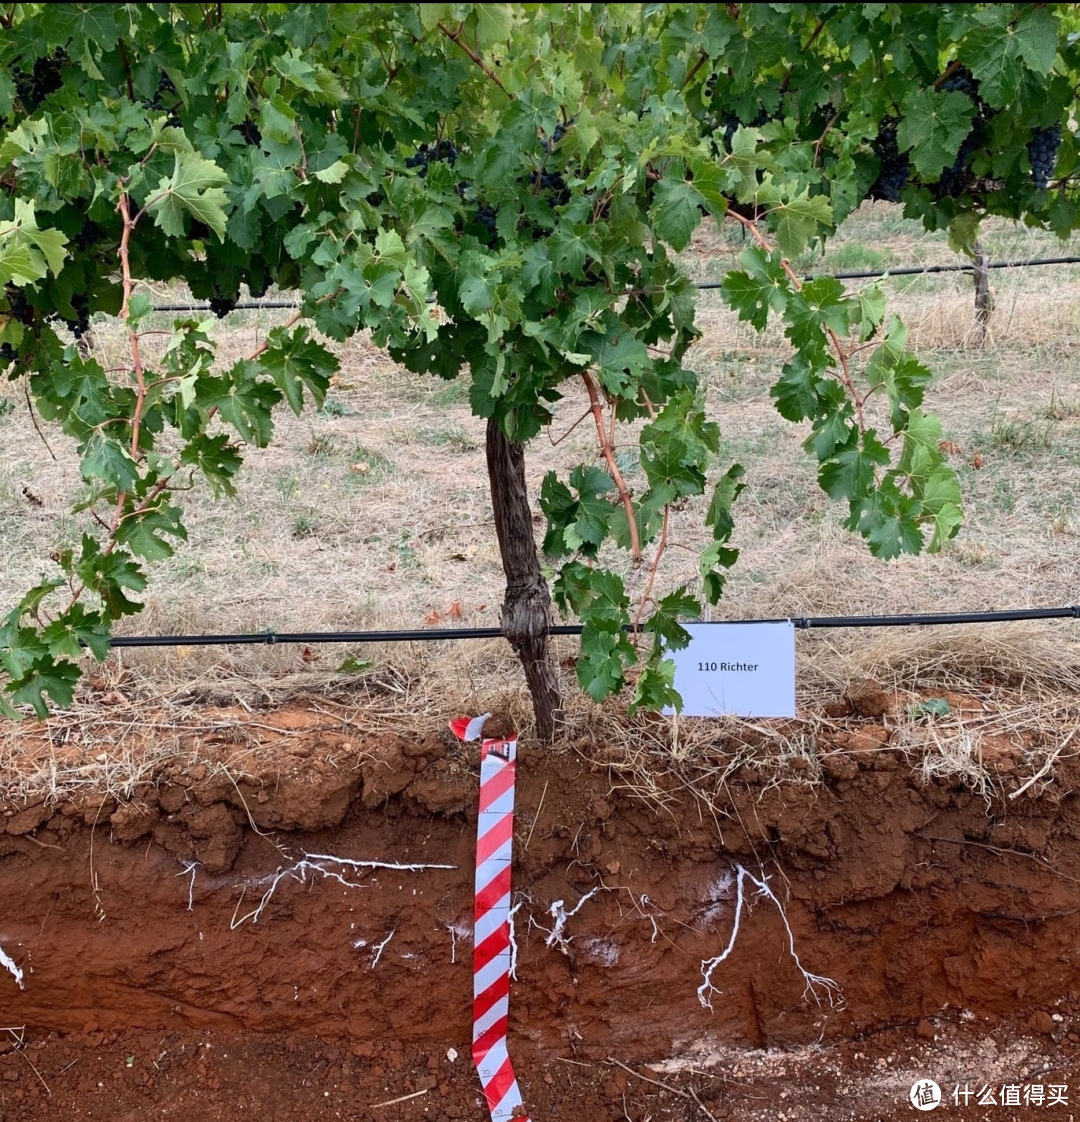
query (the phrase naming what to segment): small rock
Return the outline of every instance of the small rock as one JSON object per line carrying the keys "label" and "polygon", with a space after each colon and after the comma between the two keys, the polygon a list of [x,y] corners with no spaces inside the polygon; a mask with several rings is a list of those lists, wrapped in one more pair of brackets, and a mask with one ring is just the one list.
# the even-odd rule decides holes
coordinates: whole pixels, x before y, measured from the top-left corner
{"label": "small rock", "polygon": [[1052,1016],[1044,1011],[1036,1011],[1029,1019],[1028,1023],[1031,1030],[1035,1032],[1047,1035],[1053,1032],[1055,1025]]}
{"label": "small rock", "polygon": [[933,1040],[936,1034],[936,1029],[934,1025],[930,1020],[923,1018],[918,1023],[915,1030],[917,1037],[926,1040]]}

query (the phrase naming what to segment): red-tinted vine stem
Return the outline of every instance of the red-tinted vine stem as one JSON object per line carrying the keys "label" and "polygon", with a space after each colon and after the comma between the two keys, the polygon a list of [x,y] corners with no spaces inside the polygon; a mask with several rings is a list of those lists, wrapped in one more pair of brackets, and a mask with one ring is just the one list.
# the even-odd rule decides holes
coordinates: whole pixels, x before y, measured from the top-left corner
{"label": "red-tinted vine stem", "polygon": [[[660,561],[666,549],[668,541],[670,503],[665,503],[663,510],[663,516],[662,527],[656,552],[649,573],[635,616],[633,624],[633,633],[637,633],[645,609],[651,597],[652,590],[659,567]],[[642,389],[641,394],[651,421],[656,419],[656,411],[646,391]]]}
{"label": "red-tinted vine stem", "polygon": [[451,31],[441,20],[437,25],[439,31],[458,46],[485,74],[489,79],[495,83],[510,100],[516,100],[515,95],[506,89],[499,77],[474,49],[461,38],[462,26],[458,27],[457,31]]}
{"label": "red-tinted vine stem", "polygon": [[[849,355],[835,331],[824,326],[825,333],[829,339],[840,365],[839,380],[846,388],[854,405],[859,432],[865,432],[863,405],[864,400],[859,394],[850,373],[849,362]],[[729,208],[727,214],[745,227],[759,245],[767,252],[771,253],[773,249],[754,221],[740,215]],[[801,291],[804,285],[785,257],[780,263],[796,291]]]}
{"label": "red-tinted vine stem", "polygon": [[633,623],[633,633],[637,633],[645,609],[651,598],[652,590],[661,559],[666,549],[668,536],[670,504],[665,504],[663,511],[663,518],[661,531],[656,551],[641,598],[638,605]]}
{"label": "red-tinted vine stem", "polygon": [[596,386],[590,374],[586,371],[582,376],[590,398],[590,410],[593,415],[602,455],[612,476],[627,515],[633,561],[637,565],[641,559],[641,547],[637,524],[630,495],[622,475],[616,463],[613,448],[604,427],[603,408]]}
{"label": "red-tinted vine stem", "polygon": [[[126,191],[121,191],[118,205],[123,221],[123,231],[118,251],[121,266],[123,299],[120,315],[125,324],[132,361],[132,368],[136,381],[136,400],[132,420],[132,432],[130,453],[133,460],[138,462],[141,421],[147,394],[143,365],[141,357],[139,334],[133,330],[130,321],[130,302],[133,294],[134,284],[130,267],[130,239],[134,224],[131,213],[130,198]],[[118,527],[122,519],[123,506],[127,496],[126,491],[122,490],[118,493],[113,522],[114,530]]]}

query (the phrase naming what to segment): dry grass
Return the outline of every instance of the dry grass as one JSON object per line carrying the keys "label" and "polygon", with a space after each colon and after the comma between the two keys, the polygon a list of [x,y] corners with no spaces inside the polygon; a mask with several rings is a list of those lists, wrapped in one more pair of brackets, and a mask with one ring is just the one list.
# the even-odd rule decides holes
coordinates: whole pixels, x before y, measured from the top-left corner
{"label": "dry grass", "polygon": [[[788,352],[780,332],[758,334],[738,322],[715,294],[702,293],[699,319],[705,335],[690,355],[708,390],[709,410],[725,432],[724,456],[744,463],[751,482],[736,508],[736,542],[743,554],[715,618],[771,618],[1061,605],[1076,601],[1080,578],[1078,475],[1080,471],[1080,267],[993,272],[996,311],[986,347],[975,346],[972,283],[967,275],[891,279],[886,286],[921,358],[938,374],[927,405],[942,415],[966,496],[966,527],[941,554],[878,563],[840,527],[843,513],[817,489],[813,469],[798,445],[806,433],[778,417],[767,394]],[[197,484],[188,504],[190,541],[153,574],[143,613],[120,629],[129,635],[420,627],[427,620],[496,626],[503,582],[488,501],[482,423],[471,415],[464,386],[412,376],[360,336],[341,348],[342,372],[323,411],[296,418],[283,410],[272,448],[248,453],[238,500],[217,502]],[[440,719],[468,709],[499,709],[525,726],[530,720],[517,665],[501,641],[365,648],[266,646],[115,651],[103,669],[104,685],[146,705],[238,696],[254,706],[305,690],[361,689],[365,705],[377,693],[402,721]],[[853,677],[876,676],[891,688],[918,689],[995,679],[1040,704],[1076,697],[1080,660],[1074,622],[995,629],[798,633],[799,697],[808,704],[839,695]],[[87,516],[67,513],[82,485],[69,442],[50,433],[55,462],[35,435],[18,384],[0,389],[0,600],[11,602],[48,567],[49,551],[77,538]],[[799,267],[819,271],[956,261],[942,238],[926,236],[886,205],[861,210],[817,259],[809,255]],[[596,458],[595,442],[582,424],[553,450],[543,435],[530,448],[527,476],[535,497],[545,471]],[[701,510],[693,505],[676,515],[663,578],[667,586],[695,579],[694,545],[702,543]],[[999,224],[983,241],[997,259],[1068,253],[1055,238]],[[738,234],[704,231],[687,258],[700,277],[719,277],[744,246]],[[238,313],[217,330],[227,356],[246,354],[285,313]],[[333,672],[347,654],[374,661],[376,686]],[[558,438],[583,412],[583,396],[572,386],[552,430]],[[595,718],[566,673],[574,737]],[[676,743],[663,733],[665,750],[692,754],[691,722],[683,722]],[[632,433],[626,433],[624,463],[631,486],[640,482]],[[799,735],[773,745],[773,756],[810,755]],[[615,557],[634,593],[647,575]],[[7,737],[0,772],[21,776]],[[113,784],[130,788],[142,764],[133,763]],[[107,359],[120,342],[101,330],[97,341]],[[24,486],[43,501],[39,508],[23,495]]]}

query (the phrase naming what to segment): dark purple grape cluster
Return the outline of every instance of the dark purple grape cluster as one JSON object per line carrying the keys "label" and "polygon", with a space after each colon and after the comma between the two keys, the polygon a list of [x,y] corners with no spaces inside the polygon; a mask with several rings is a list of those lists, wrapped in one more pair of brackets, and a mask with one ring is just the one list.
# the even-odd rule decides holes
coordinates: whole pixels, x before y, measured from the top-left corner
{"label": "dark purple grape cluster", "polygon": [[975,101],[979,101],[978,88],[978,83],[966,69],[962,67],[944,80],[939,87],[940,92],[959,92],[967,95]]}
{"label": "dark purple grape cluster", "polygon": [[220,320],[233,311],[236,305],[236,299],[227,297],[215,296],[210,298],[208,302],[210,309]]}
{"label": "dark purple grape cluster", "polygon": [[1034,129],[1027,147],[1034,183],[1037,189],[1046,190],[1053,175],[1058,150],[1061,142],[1062,130],[1058,122],[1048,128]]}
{"label": "dark purple grape cluster", "polygon": [[51,55],[35,59],[31,72],[26,72],[16,69],[14,75],[17,94],[27,113],[31,114],[35,112],[48,95],[59,89],[63,83],[63,68],[69,59],[66,51],[58,46]]}
{"label": "dark purple grape cluster", "polygon": [[458,150],[451,140],[444,138],[431,147],[425,143],[420,145],[416,154],[406,159],[405,166],[410,169],[419,169],[419,174],[421,178],[426,176],[429,164],[433,162],[444,162],[452,167],[456,162],[459,154]]}
{"label": "dark purple grape cluster", "polygon": [[66,320],[76,340],[82,340],[90,331],[90,320],[89,297],[84,293],[74,293],[70,299],[70,303],[75,313],[75,320]]}
{"label": "dark purple grape cluster", "polygon": [[[33,321],[33,311],[27,302],[21,289],[13,285],[6,285],[3,290],[3,296],[7,306],[7,315],[13,319],[25,325],[31,325]],[[0,346],[0,368],[18,360],[18,352],[16,348],[7,342]]]}
{"label": "dark purple grape cluster", "polygon": [[72,240],[74,247],[80,251],[84,252],[88,250],[105,235],[106,231],[96,222],[86,219]]}
{"label": "dark purple grape cluster", "polygon": [[972,121],[970,130],[961,145],[952,165],[942,171],[936,183],[930,185],[931,194],[936,199],[957,197],[975,186],[976,178],[971,169],[972,160],[976,152],[983,144],[988,134],[987,122],[994,113],[981,98],[979,92],[979,83],[965,67],[960,67],[937,87],[941,93],[955,92],[965,94],[975,102],[977,113]]}
{"label": "dark purple grape cluster", "polygon": [[566,134],[567,129],[573,124],[574,119],[572,117],[569,122],[565,125],[561,122],[557,123],[550,139],[550,140],[541,134],[540,139],[540,144],[543,151],[547,153],[557,146]]}
{"label": "dark purple grape cluster", "polygon": [[234,130],[239,132],[248,146],[259,147],[262,139],[261,132],[255,123],[249,120],[246,120],[234,126]]}
{"label": "dark purple grape cluster", "polygon": [[937,182],[931,185],[931,191],[936,199],[957,197],[973,185],[974,177],[970,167],[975,151],[979,148],[983,135],[984,122],[976,117],[972,129],[962,143],[953,164],[942,171]]}
{"label": "dark purple grape cluster", "polygon": [[477,223],[484,227],[489,236],[489,241],[494,239],[496,233],[497,209],[487,204],[481,204],[477,210]]}
{"label": "dark purple grape cluster", "polygon": [[[162,73],[155,96],[151,99],[142,98],[142,105],[150,113],[167,113],[166,123],[167,127],[182,128],[182,122],[177,111],[181,105],[177,98],[177,91],[173,82],[166,74]],[[167,99],[172,104],[166,104]]]}
{"label": "dark purple grape cluster", "polygon": [[13,319],[25,325],[31,325],[33,321],[33,310],[27,301],[22,289],[14,285],[9,284],[4,287],[4,296],[7,307],[7,313]]}
{"label": "dark purple grape cluster", "polygon": [[908,155],[899,151],[897,136],[898,118],[889,116],[882,119],[873,147],[880,162],[880,173],[867,194],[871,198],[894,202],[899,202],[910,177],[910,161]]}

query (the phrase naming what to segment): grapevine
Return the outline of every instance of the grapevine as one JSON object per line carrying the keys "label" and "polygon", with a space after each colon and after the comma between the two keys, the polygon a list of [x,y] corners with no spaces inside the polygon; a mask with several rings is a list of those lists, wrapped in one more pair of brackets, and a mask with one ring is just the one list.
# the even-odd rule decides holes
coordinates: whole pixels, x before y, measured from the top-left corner
{"label": "grapevine", "polygon": [[[721,434],[686,356],[696,337],[693,287],[679,260],[703,220],[733,221],[751,241],[722,291],[739,316],[759,331],[776,318],[792,347],[771,394],[782,416],[806,424],[821,483],[877,557],[941,547],[959,528],[960,496],[923,398],[931,374],[912,356],[879,288],[856,295],[824,279],[800,286],[787,261],[833,231],[866,197],[902,201],[907,212],[970,248],[986,215],[1004,215],[1066,234],[1079,224],[1073,133],[1078,48],[1071,5],[812,5],[569,5],[554,22],[544,5],[15,5],[7,14],[0,61],[0,360],[23,385],[38,420],[69,435],[93,497],[73,540],[57,540],[50,570],[0,624],[1,707],[8,716],[72,699],[84,650],[103,657],[114,622],[139,610],[153,564],[184,545],[184,504],[232,494],[246,454],[274,440],[274,408],[320,404],[338,361],[318,337],[341,342],[362,329],[416,375],[467,379],[472,410],[485,427],[493,511],[507,583],[502,630],[521,658],[543,736],[555,730],[561,691],[545,645],[556,608],[584,625],[578,682],[596,700],[625,689],[633,707],[678,705],[668,653],[689,641],[682,624],[718,601],[737,552],[731,543],[743,468],[717,460]],[[227,316],[242,293],[297,292],[298,312],[239,362],[223,363],[202,324],[177,319],[160,349],[147,329],[148,288],[176,283]],[[596,430],[595,454],[563,476],[548,472],[539,495],[551,589],[540,564],[524,470],[526,450],[566,399]],[[702,505],[699,579],[684,588],[664,585],[674,505]],[[119,318],[129,350],[120,370],[105,371],[86,342],[91,322]],[[644,482],[629,489],[615,454],[622,422],[635,422]],[[624,572],[641,565],[640,595],[632,601]]]}

